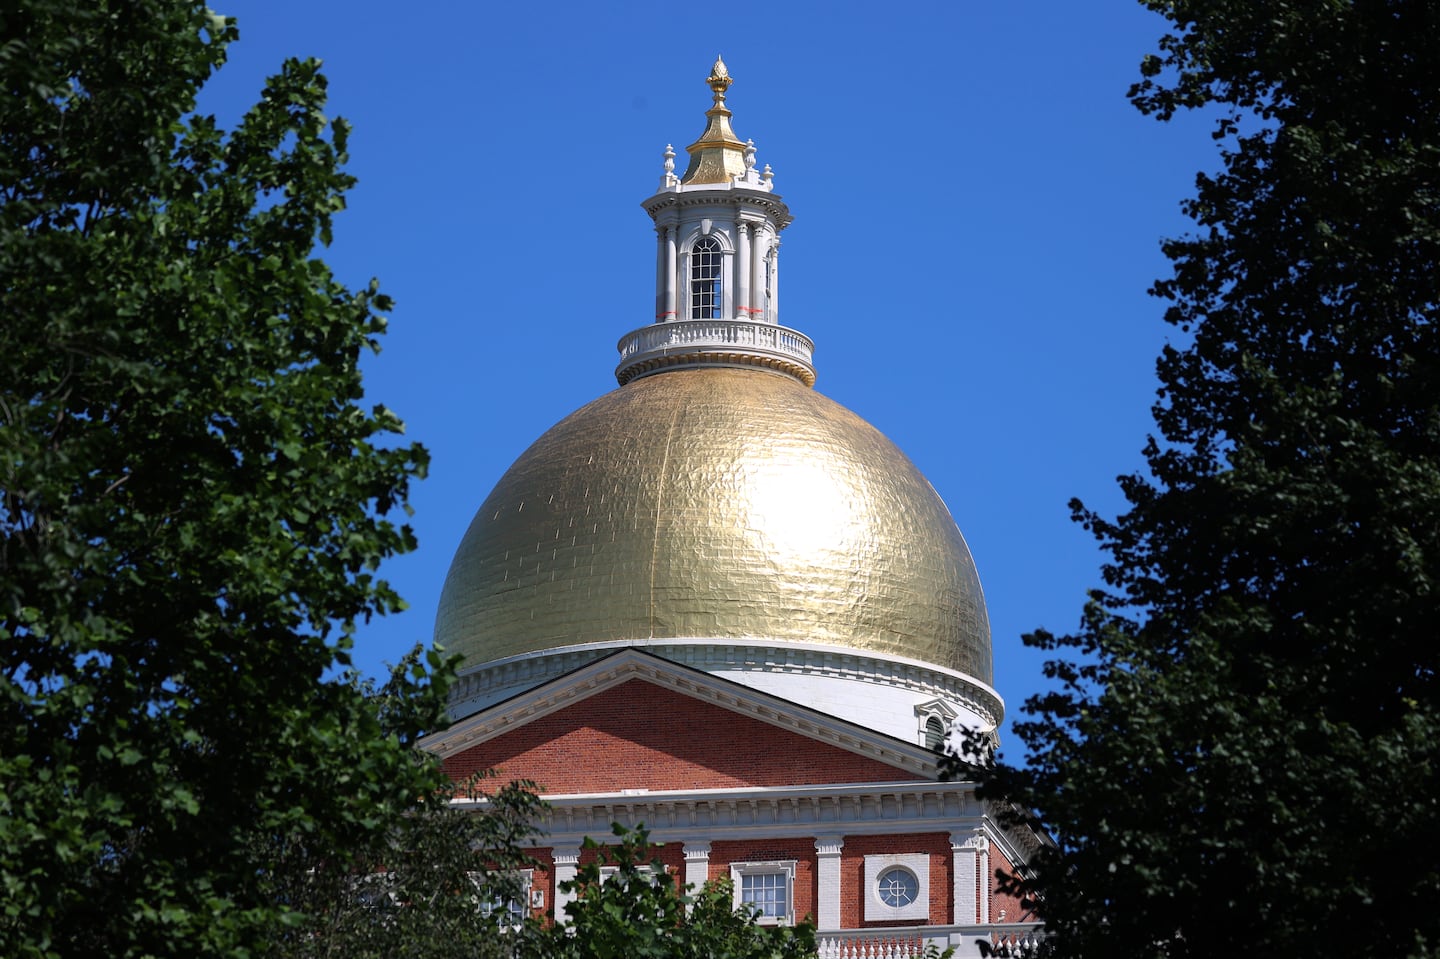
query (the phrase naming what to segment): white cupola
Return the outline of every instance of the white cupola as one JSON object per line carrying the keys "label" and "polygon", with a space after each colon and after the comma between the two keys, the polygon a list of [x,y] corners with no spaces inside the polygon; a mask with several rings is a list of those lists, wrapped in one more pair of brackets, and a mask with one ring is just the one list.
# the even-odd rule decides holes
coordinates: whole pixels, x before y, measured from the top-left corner
{"label": "white cupola", "polygon": [[778,325],[779,234],[793,220],[789,209],[774,189],[770,166],[757,171],[754,141],[742,141],[734,134],[724,96],[733,81],[722,59],[717,57],[707,81],[714,98],[703,134],[687,148],[690,158],[683,176],[675,176],[674,148],[667,144],[658,192],[641,204],[654,221],[657,235],[657,271],[655,322],[625,335],[618,345],[622,359],[615,373],[620,383],[667,369],[689,366],[764,366],[793,376],[809,386],[814,384],[813,344],[805,335]]}

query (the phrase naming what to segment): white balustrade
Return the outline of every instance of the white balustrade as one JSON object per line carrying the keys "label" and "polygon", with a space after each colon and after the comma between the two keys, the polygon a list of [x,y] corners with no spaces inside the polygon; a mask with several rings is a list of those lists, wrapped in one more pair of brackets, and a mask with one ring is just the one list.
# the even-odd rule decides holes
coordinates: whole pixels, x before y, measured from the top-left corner
{"label": "white balustrade", "polygon": [[890,927],[817,933],[817,959],[919,959],[925,955],[927,946],[933,945],[937,955],[950,946],[957,946],[956,959],[967,959],[971,956],[1027,957],[1035,955],[1045,935],[1040,923],[1003,923],[979,925]]}
{"label": "white balustrade", "polygon": [[626,334],[617,344],[622,360],[616,372],[622,383],[635,376],[666,364],[666,358],[682,355],[695,365],[705,365],[707,353],[725,357],[724,363],[747,357],[780,360],[779,368],[796,367],[793,372],[809,384],[814,380],[813,358],[814,344],[806,335],[791,329],[753,320],[692,320],[651,324]]}

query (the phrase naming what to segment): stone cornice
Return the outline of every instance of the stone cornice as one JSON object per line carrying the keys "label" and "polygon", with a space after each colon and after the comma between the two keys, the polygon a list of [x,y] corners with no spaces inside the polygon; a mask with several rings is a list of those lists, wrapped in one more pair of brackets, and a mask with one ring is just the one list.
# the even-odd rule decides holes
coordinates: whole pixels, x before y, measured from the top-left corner
{"label": "stone cornice", "polygon": [[451,688],[452,711],[469,700],[483,701],[499,692],[526,686],[535,686],[575,670],[617,649],[638,647],[685,666],[706,671],[727,667],[762,672],[807,674],[905,688],[932,698],[943,698],[964,706],[997,726],[1003,716],[1003,705],[995,690],[969,676],[917,660],[822,644],[687,638],[586,644],[518,655],[488,663],[462,674]]}
{"label": "stone cornice", "polygon": [[716,205],[748,206],[762,211],[775,222],[777,230],[782,230],[794,220],[787,205],[776,195],[757,191],[746,186],[726,184],[708,184],[704,190],[691,189],[686,191],[662,192],[643,201],[642,206],[651,217],[656,218],[664,209]]}
{"label": "stone cornice", "polygon": [[[981,803],[974,797],[975,783],[895,782],[834,785],[545,796],[549,807],[541,824],[545,834],[536,845],[570,846],[587,836],[598,838],[610,835],[613,822],[632,827],[644,824],[656,842],[714,842],[820,836],[835,840],[846,835],[966,832],[993,835],[999,830],[986,817]],[[484,800],[456,800],[455,807],[465,809],[484,809]]]}

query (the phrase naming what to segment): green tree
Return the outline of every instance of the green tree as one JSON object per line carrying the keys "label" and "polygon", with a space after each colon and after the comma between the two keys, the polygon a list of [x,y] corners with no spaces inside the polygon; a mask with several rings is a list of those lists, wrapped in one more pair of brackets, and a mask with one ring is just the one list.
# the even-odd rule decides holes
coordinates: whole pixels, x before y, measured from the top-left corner
{"label": "green tree", "polygon": [[1074,635],[1033,634],[1027,641],[1058,654],[1048,668],[1057,691],[1031,700],[1019,732],[1034,753],[1028,769],[999,769],[988,790],[1033,809],[1060,845],[1037,860],[1028,890],[1067,956],[1333,955],[1418,956],[1440,952],[1440,689],[1440,317],[1436,278],[1440,249],[1440,7],[1424,0],[1146,0],[1171,23],[1129,95],[1140,110],[1166,121],[1181,110],[1204,109],[1214,118],[1221,165],[1184,205],[1196,229],[1163,245],[1175,271],[1153,287],[1180,333],[1160,359],[1156,435],[1147,446],[1148,475],[1121,478],[1127,509],[1113,520],[1074,506],[1108,553],[1103,580]]}
{"label": "green tree", "polygon": [[0,951],[5,956],[252,956],[302,917],[276,893],[276,871],[254,861],[257,845],[302,842],[309,855],[344,864],[443,779],[408,746],[415,730],[440,722],[442,691],[418,662],[396,678],[405,691],[385,718],[343,674],[355,624],[402,605],[375,570],[381,559],[412,547],[411,531],[390,518],[425,465],[424,449],[393,442],[401,423],[383,407],[363,408],[359,358],[376,347],[389,303],[376,289],[346,290],[311,250],[330,239],[331,216],[343,207],[346,125],[324,118],[325,82],[315,62],[288,61],[232,133],[192,113],[196,94],[237,35],[234,23],[185,0],[25,0],[0,7],[0,567]]}
{"label": "green tree", "polygon": [[[761,926],[748,908],[735,906],[729,881],[709,882],[691,896],[680,889],[662,861],[656,856],[643,827],[632,832],[616,825],[617,845],[606,848],[587,838],[584,847],[597,850],[597,857],[579,868],[576,879],[560,885],[562,889],[579,894],[567,907],[568,920],[548,925],[531,924],[521,932],[517,954],[524,959],[808,959],[816,950],[813,925],[803,922],[795,926]],[[601,868],[614,868],[602,879]]]}
{"label": "green tree", "polygon": [[[523,850],[533,836],[540,803],[531,784],[519,782],[485,793],[473,780],[426,795],[407,816],[400,817],[363,852],[343,862],[314,856],[302,841],[260,848],[257,857],[276,871],[278,894],[311,919],[282,937],[276,956],[285,959],[511,959],[514,941],[512,904],[522,901],[521,870],[534,864]],[[480,811],[453,807],[450,799],[484,800]]]}

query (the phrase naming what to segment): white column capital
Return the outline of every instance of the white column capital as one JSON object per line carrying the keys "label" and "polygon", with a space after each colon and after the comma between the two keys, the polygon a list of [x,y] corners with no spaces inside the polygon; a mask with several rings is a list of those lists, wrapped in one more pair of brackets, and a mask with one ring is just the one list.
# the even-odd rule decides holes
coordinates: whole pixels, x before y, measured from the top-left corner
{"label": "white column capital", "polygon": [[562,846],[552,847],[552,860],[557,865],[578,865],[578,860],[580,857],[580,846]]}
{"label": "white column capital", "polygon": [[957,851],[964,849],[977,852],[988,849],[988,840],[980,829],[964,830],[951,832],[949,837],[952,850]]}
{"label": "white column capital", "polygon": [[699,841],[693,842],[687,841],[683,843],[683,854],[684,858],[687,862],[693,860],[708,860],[711,854],[711,844],[707,841]]}
{"label": "white column capital", "polygon": [[815,838],[814,842],[818,856],[825,857],[839,856],[844,845],[844,836],[823,836]]}

